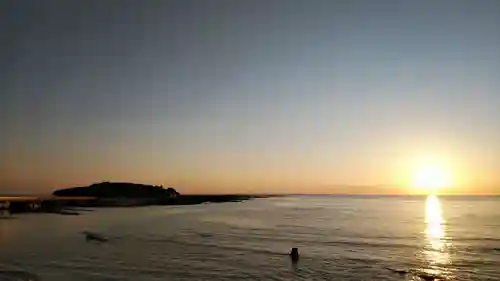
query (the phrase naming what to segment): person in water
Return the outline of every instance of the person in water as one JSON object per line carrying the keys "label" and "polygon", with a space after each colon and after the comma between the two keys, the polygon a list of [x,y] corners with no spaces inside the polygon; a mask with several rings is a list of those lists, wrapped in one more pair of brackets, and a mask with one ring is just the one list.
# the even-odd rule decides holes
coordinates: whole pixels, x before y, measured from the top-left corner
{"label": "person in water", "polygon": [[299,258],[298,248],[292,248],[290,254],[289,254],[292,261],[292,262],[296,262],[300,259]]}

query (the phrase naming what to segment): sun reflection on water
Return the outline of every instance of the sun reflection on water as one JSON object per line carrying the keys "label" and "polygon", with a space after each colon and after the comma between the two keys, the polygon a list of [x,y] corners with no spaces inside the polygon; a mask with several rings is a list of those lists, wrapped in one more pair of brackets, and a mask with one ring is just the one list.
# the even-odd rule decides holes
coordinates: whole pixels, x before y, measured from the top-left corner
{"label": "sun reflection on water", "polygon": [[426,260],[431,266],[433,270],[436,274],[444,274],[448,273],[443,267],[450,263],[450,258],[447,249],[449,248],[444,221],[440,202],[437,196],[433,195],[429,195],[426,200],[425,214],[425,219],[426,227],[425,232],[427,240],[427,245],[424,249]]}
{"label": "sun reflection on water", "polygon": [[426,226],[426,234],[429,242],[432,249],[438,251],[442,250],[444,245],[443,241],[445,237],[445,232],[443,224],[442,212],[439,200],[437,197],[432,195],[427,198],[426,203],[426,214],[425,218]]}

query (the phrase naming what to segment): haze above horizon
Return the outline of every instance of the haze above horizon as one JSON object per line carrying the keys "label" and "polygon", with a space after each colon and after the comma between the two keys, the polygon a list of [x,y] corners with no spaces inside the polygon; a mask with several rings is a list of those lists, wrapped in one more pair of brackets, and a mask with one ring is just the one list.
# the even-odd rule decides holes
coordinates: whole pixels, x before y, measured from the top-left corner
{"label": "haze above horizon", "polygon": [[85,185],[101,181],[127,181],[177,187],[183,193],[379,193],[412,194],[437,192],[463,194],[500,194],[500,79],[500,2],[494,0],[382,1],[234,1],[224,0],[204,1],[184,0],[162,1],[46,1],[4,1],[0,6],[0,29],[3,38],[0,53],[0,192],[49,192],[57,188]]}

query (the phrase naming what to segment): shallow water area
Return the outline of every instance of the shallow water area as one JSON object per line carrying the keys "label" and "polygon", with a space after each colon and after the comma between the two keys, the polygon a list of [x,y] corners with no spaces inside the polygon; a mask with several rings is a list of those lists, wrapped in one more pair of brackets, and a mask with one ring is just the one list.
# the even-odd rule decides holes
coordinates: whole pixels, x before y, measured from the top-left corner
{"label": "shallow water area", "polygon": [[[431,275],[444,280],[497,280],[500,275],[500,199],[493,197],[427,197],[303,196],[256,199],[244,202],[182,206],[157,206],[133,208],[105,208],[83,213],[79,216],[64,216],[56,214],[22,214],[0,221],[0,280],[102,280],[420,280]],[[105,236],[110,242],[87,241],[82,231],[91,231]],[[293,246],[299,248],[300,260],[294,265],[287,254]]]}

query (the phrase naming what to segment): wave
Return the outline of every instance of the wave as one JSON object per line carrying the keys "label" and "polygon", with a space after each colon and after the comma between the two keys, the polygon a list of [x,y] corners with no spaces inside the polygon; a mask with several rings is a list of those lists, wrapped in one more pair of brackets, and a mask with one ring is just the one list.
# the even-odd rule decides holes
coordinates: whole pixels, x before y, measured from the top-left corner
{"label": "wave", "polygon": [[[400,243],[368,243],[360,241],[327,241],[319,242],[316,240],[294,240],[271,237],[243,237],[246,242],[239,245],[232,245],[238,241],[242,241],[243,235],[200,233],[194,232],[190,233],[195,237],[189,237],[177,235],[173,235],[169,237],[142,237],[138,236],[118,237],[115,238],[116,242],[125,243],[130,243],[129,240],[133,240],[144,244],[156,247],[157,244],[173,244],[177,246],[192,247],[196,247],[208,249],[214,249],[218,251],[228,251],[261,255],[282,256],[287,256],[289,249],[284,246],[282,251],[276,250],[276,242],[282,242],[283,244],[292,245],[340,246],[345,249],[354,248],[384,248],[391,249],[398,248],[419,249],[417,245],[404,244]],[[255,245],[267,245],[265,244],[273,245],[274,249],[259,247]],[[301,253],[301,257],[305,258],[315,256],[315,254],[311,255]],[[269,243],[248,244],[252,241],[269,242]],[[220,240],[216,238],[222,236],[225,238],[232,237],[228,240]],[[367,258],[360,258],[359,262],[367,262]],[[229,245],[224,243],[229,242]]]}
{"label": "wave", "polygon": [[274,236],[254,235],[251,236],[235,234],[223,234],[224,237],[233,237],[236,239],[241,239],[243,238],[248,241],[255,240],[259,241],[276,242],[282,242],[298,244],[309,245],[309,244],[314,245],[342,246],[364,247],[365,248],[371,247],[376,248],[419,248],[419,246],[417,245],[406,243],[402,243],[399,241],[367,241],[362,239],[342,240],[330,240],[318,241],[317,237],[313,236],[303,235],[299,235],[296,233],[293,235],[278,237]]}
{"label": "wave", "polygon": [[[209,248],[214,248],[222,250],[241,251],[258,254],[275,255],[279,256],[282,255],[288,255],[288,252],[281,252],[263,249],[259,249],[242,246],[233,246],[217,244],[207,243],[206,240],[212,240],[210,239],[205,239],[205,242],[202,241],[198,242],[191,240],[184,239],[175,235],[171,236],[162,238],[149,238],[133,236],[125,237],[115,237],[116,241],[123,241],[123,243],[130,243],[127,240],[141,241],[145,243],[160,244],[174,244],[180,246],[204,247]],[[205,237],[202,238],[212,238],[214,234],[203,233],[198,234]]]}
{"label": "wave", "polygon": [[417,245],[398,243],[391,243],[379,242],[375,243],[371,242],[367,242],[347,241],[326,241],[328,242],[323,242],[320,244],[332,245],[349,246],[360,247],[367,248],[365,247],[376,248],[385,248],[389,249],[396,248],[401,248],[416,249],[421,248],[419,247],[421,246]]}
{"label": "wave", "polygon": [[483,254],[487,254],[500,255],[500,247],[496,246],[468,246],[470,247],[465,247],[465,250],[460,248],[457,248],[456,252],[464,252],[470,254],[478,253]]}
{"label": "wave", "polygon": [[496,242],[500,243],[500,238],[484,237],[475,237],[471,238],[453,238],[453,241],[460,242]]}
{"label": "wave", "polygon": [[431,281],[438,280],[446,280],[448,279],[445,275],[428,272],[420,269],[416,269],[412,268],[408,269],[395,269],[387,267],[386,269],[387,269],[398,275],[408,275],[417,277],[421,279],[422,280],[427,280]]}

